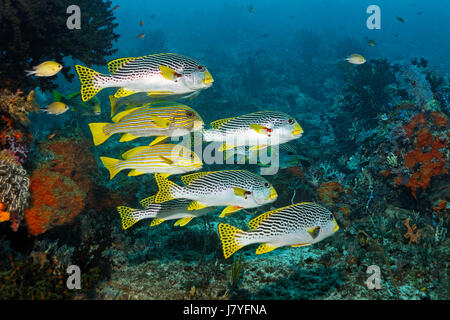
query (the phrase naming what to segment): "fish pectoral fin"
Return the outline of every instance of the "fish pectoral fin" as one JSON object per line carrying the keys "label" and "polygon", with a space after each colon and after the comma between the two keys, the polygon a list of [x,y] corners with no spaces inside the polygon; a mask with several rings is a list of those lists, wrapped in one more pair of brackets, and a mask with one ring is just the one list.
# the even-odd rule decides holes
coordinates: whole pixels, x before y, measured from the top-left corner
{"label": "fish pectoral fin", "polygon": [[233,190],[235,195],[239,196],[244,197],[250,193],[250,192],[244,189],[238,187],[234,187]]}
{"label": "fish pectoral fin", "polygon": [[151,204],[154,204],[155,202],[155,195],[154,195],[152,196],[151,196],[141,200],[140,203],[141,206],[145,208],[149,208]]}
{"label": "fish pectoral fin", "polygon": [[160,155],[159,158],[165,163],[170,164],[168,165],[173,165],[174,163],[173,161],[164,156]]}
{"label": "fish pectoral fin", "polygon": [[301,244],[291,245],[291,247],[301,247],[311,245],[311,243],[303,243]]}
{"label": "fish pectoral fin", "polygon": [[151,146],[152,146],[165,141],[170,137],[167,136],[159,136],[161,137],[157,137],[148,145]]}
{"label": "fish pectoral fin", "polygon": [[192,217],[187,217],[180,219],[175,222],[174,226],[180,226],[180,227],[184,226],[188,223],[194,218]]}
{"label": "fish pectoral fin", "polygon": [[251,128],[256,132],[260,134],[266,134],[268,132],[268,128],[261,125],[253,124],[251,124],[250,127]]}
{"label": "fish pectoral fin", "polygon": [[121,140],[120,138],[119,142],[127,142],[135,139],[137,138],[139,138],[128,133],[127,133],[123,135],[122,134]]}
{"label": "fish pectoral fin", "polygon": [[242,209],[244,207],[236,206],[227,206],[221,213],[219,217],[226,217],[231,216],[231,214],[238,211]]}
{"label": "fish pectoral fin", "polygon": [[316,227],[315,227],[311,229],[307,230],[307,231],[311,236],[314,239],[319,235],[320,231],[320,227],[318,226]]}
{"label": "fish pectoral fin", "polygon": [[168,80],[176,81],[180,76],[181,78],[181,74],[178,73],[174,70],[164,65],[160,65],[159,68],[163,77]]}
{"label": "fish pectoral fin", "polygon": [[272,251],[278,247],[276,246],[274,246],[268,243],[262,243],[256,250],[256,254],[262,254],[267,253],[271,251]]}
{"label": "fish pectoral fin", "polygon": [[141,172],[137,170],[134,169],[132,170],[128,173],[128,176],[138,176],[146,173],[142,172]]}
{"label": "fish pectoral fin", "polygon": [[218,148],[218,150],[219,152],[224,151],[230,150],[236,148],[236,145],[224,143],[223,145]]}
{"label": "fish pectoral fin", "polygon": [[175,93],[172,91],[149,91],[148,93],[147,91],[147,96],[151,97],[156,96],[162,96],[169,95]]}
{"label": "fish pectoral fin", "polygon": [[253,146],[249,148],[249,151],[261,150],[266,148],[269,146],[267,145],[255,145],[257,146]]}
{"label": "fish pectoral fin", "polygon": [[165,221],[165,220],[157,218],[156,218],[152,220],[150,224],[150,227],[152,227],[160,224]]}
{"label": "fish pectoral fin", "polygon": [[126,89],[124,88],[120,88],[114,95],[115,98],[119,98],[128,96],[133,94],[136,93],[135,91]]}
{"label": "fish pectoral fin", "polygon": [[151,119],[158,128],[162,128],[165,129],[169,128],[169,127],[172,122],[166,119],[156,116],[150,116]]}
{"label": "fish pectoral fin", "polygon": [[188,209],[189,211],[194,210],[198,210],[208,207],[208,206],[197,201],[194,201],[189,204]]}

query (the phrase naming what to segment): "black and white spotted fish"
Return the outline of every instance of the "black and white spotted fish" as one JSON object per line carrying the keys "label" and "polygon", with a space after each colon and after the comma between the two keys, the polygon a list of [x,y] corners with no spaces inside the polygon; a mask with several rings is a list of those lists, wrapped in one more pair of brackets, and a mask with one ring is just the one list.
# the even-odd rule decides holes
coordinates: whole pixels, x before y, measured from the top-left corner
{"label": "black and white spotted fish", "polygon": [[287,246],[296,247],[306,246],[320,241],[330,236],[338,231],[339,227],[332,213],[322,206],[309,202],[305,202],[292,205],[266,212],[255,218],[248,223],[249,231],[244,231],[230,225],[220,223],[218,228],[225,258],[229,257],[235,252],[241,248],[251,244],[262,243],[256,250],[256,254],[260,254],[269,252],[279,247]]}
{"label": "black and white spotted fish", "polygon": [[197,210],[188,210],[188,208],[192,202],[192,200],[184,199],[175,199],[165,202],[157,204],[154,201],[155,195],[142,200],[140,203],[145,209],[135,209],[124,206],[116,207],[121,217],[123,229],[127,229],[139,221],[144,219],[153,218],[150,226],[154,226],[168,220],[177,220],[174,225],[177,226],[183,226],[190,222],[194,218],[202,216],[217,209],[216,207],[208,207]]}
{"label": "black and white spotted fish", "polygon": [[120,142],[132,140],[139,137],[154,136],[159,137],[153,141],[151,145],[165,140],[170,137],[174,137],[183,136],[203,129],[204,123],[202,119],[198,113],[190,107],[178,103],[168,102],[161,102],[146,105],[142,107],[133,108],[119,113],[112,119],[113,123],[91,123],[89,124],[93,137],[94,144],[97,145],[101,144],[114,134],[120,133],[124,135],[120,138]]}
{"label": "black and white spotted fish", "polygon": [[176,174],[185,173],[198,170],[202,168],[202,161],[195,153],[183,146],[178,144],[161,144],[152,146],[144,146],[136,147],[126,152],[122,156],[123,160],[104,157],[99,158],[110,173],[110,179],[113,179],[116,174],[122,170],[131,169],[128,176],[136,176],[148,173],[163,173],[166,177],[172,174]]}
{"label": "black and white spotted fish", "polygon": [[223,144],[218,151],[228,150],[240,146],[251,146],[249,150],[258,150],[273,145],[282,144],[301,137],[303,133],[303,129],[294,118],[285,113],[276,111],[260,111],[236,117],[218,120],[211,123],[212,129],[204,130],[203,136],[205,141],[210,142],[223,142]]}
{"label": "black and white spotted fish", "polygon": [[188,208],[190,210],[196,210],[211,206],[226,206],[220,216],[223,217],[244,208],[255,208],[272,202],[276,200],[278,195],[272,184],[262,177],[256,174],[243,170],[224,170],[222,171],[201,172],[182,176],[181,179],[185,186],[180,186],[169,180],[164,175],[156,174],[155,175],[159,190],[155,198],[155,203],[160,203],[174,199],[181,198],[194,200]]}
{"label": "black and white spotted fish", "polygon": [[162,53],[138,57],[122,58],[114,60],[108,63],[108,68],[111,74],[105,75],[88,68],[78,65],[75,66],[77,72],[81,83],[81,93],[83,101],[87,101],[98,93],[101,89],[112,87],[116,87],[120,88],[113,97],[119,98],[139,92],[145,92],[150,96],[161,96],[186,94],[191,93],[208,88],[212,85],[213,79],[206,67],[202,65],[194,59],[174,53]]}

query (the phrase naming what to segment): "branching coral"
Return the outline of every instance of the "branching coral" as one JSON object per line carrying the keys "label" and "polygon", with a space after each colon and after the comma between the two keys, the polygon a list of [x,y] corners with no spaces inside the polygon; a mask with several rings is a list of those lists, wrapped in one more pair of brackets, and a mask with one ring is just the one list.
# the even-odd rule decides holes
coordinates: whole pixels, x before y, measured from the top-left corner
{"label": "branching coral", "polygon": [[24,209],[27,206],[29,198],[29,179],[27,176],[27,172],[23,169],[21,165],[4,159],[0,161],[0,202],[5,208],[1,209],[4,212],[8,212],[8,216],[6,213],[3,214],[3,219],[9,216],[11,223],[11,227],[16,231],[23,217]]}
{"label": "branching coral", "polygon": [[[66,22],[70,15],[66,13],[68,7],[75,3],[69,0],[1,0],[0,5],[0,37],[2,41],[2,49],[0,53],[0,72],[3,82],[2,87],[28,89],[38,85],[44,90],[56,87],[49,79],[44,78],[26,77],[24,71],[47,60],[52,60],[63,64],[63,57],[69,56],[82,61],[86,64],[105,64],[104,57],[110,55],[116,51],[112,46],[113,41],[117,40],[119,36],[113,32],[116,25],[111,6],[111,1],[97,0],[80,0],[75,2],[81,8],[81,29],[68,29]],[[62,72],[67,79],[71,80],[74,76],[69,73],[69,67],[64,67]]]}

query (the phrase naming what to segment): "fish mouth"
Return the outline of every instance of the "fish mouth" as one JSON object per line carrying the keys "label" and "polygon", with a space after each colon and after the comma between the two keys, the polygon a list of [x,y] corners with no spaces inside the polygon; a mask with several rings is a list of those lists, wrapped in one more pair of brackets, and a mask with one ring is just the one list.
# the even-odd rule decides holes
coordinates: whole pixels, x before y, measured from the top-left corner
{"label": "fish mouth", "polygon": [[290,132],[295,136],[301,136],[303,134],[303,130],[299,124],[297,122],[294,126],[294,129]]}
{"label": "fish mouth", "polygon": [[333,231],[336,232],[339,230],[339,227],[335,219],[334,220],[334,226]]}
{"label": "fish mouth", "polygon": [[214,81],[214,80],[208,70],[207,72],[206,70],[205,75],[203,81],[203,82],[205,85],[209,85],[213,83]]}
{"label": "fish mouth", "polygon": [[272,187],[270,190],[270,195],[265,199],[270,200],[268,199],[272,200],[275,200],[278,196],[278,195],[275,189]]}

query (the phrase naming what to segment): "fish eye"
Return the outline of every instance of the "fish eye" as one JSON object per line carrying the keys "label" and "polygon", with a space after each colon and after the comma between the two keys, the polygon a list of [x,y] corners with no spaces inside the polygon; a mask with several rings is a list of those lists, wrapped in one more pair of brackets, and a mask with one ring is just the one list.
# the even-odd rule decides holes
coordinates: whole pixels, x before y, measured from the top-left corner
{"label": "fish eye", "polygon": [[198,65],[197,68],[198,71],[203,72],[207,69],[202,65]]}
{"label": "fish eye", "polygon": [[268,188],[270,187],[270,184],[267,182],[265,182],[264,185],[267,189]]}
{"label": "fish eye", "polygon": [[289,118],[288,121],[289,124],[291,125],[295,123],[295,120],[293,118]]}
{"label": "fish eye", "polygon": [[186,114],[186,116],[190,118],[194,116],[194,113],[191,111],[187,111]]}

